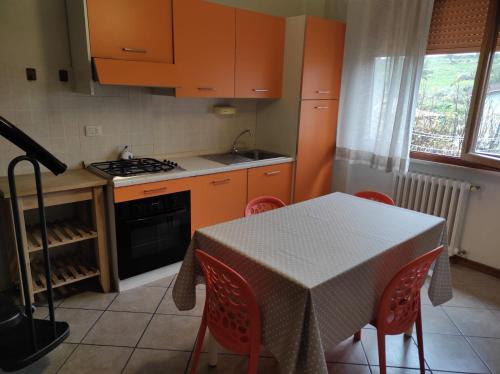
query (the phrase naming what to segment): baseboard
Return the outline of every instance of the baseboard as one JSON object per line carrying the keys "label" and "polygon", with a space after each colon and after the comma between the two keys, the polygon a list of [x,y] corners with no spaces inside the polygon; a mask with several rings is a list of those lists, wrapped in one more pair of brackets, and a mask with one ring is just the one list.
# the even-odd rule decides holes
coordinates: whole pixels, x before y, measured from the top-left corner
{"label": "baseboard", "polygon": [[500,270],[471,260],[465,258],[460,256],[455,255],[450,257],[450,262],[454,264],[458,264],[475,270],[485,274],[493,276],[500,279]]}

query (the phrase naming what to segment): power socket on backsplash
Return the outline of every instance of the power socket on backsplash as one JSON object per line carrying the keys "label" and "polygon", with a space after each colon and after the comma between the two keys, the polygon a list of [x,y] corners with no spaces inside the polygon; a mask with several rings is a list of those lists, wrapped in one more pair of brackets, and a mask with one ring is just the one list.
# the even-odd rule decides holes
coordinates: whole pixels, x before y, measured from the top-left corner
{"label": "power socket on backsplash", "polygon": [[102,127],[98,126],[85,126],[85,136],[88,137],[102,136]]}

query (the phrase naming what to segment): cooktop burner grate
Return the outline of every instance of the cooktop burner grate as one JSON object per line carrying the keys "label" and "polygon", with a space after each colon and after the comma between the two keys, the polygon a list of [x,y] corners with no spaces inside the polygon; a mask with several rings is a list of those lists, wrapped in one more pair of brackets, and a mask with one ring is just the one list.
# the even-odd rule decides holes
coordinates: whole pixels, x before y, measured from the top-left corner
{"label": "cooktop burner grate", "polygon": [[148,173],[152,173],[167,172],[178,167],[177,163],[167,160],[161,161],[150,158],[137,158],[137,159],[109,161],[93,163],[90,165],[99,170],[112,176],[117,176],[121,177],[130,176]]}

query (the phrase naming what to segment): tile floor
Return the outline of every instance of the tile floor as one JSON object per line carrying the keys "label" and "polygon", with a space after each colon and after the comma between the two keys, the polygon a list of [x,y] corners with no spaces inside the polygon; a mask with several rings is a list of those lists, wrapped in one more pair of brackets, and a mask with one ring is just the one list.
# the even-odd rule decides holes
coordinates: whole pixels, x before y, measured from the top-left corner
{"label": "tile floor", "polygon": [[[57,302],[56,317],[70,323],[71,334],[67,341],[46,357],[21,373],[145,373],[149,374],[160,373],[169,374],[186,373],[193,348],[204,301],[204,290],[200,287],[197,308],[188,312],[179,312],[172,302],[173,276],[141,288],[117,294],[83,293]],[[423,314],[426,363],[429,373],[500,373],[500,280],[456,265],[452,267],[455,296],[451,302],[439,307],[432,307],[424,291],[423,296]],[[326,353],[326,359],[331,373],[379,373],[375,330],[367,326],[363,331],[362,341],[354,344],[350,338]],[[387,373],[418,373],[418,355],[414,337],[393,336],[387,338],[387,362],[391,366]],[[198,373],[220,373],[229,374],[246,373],[246,358],[223,351],[219,354],[219,364],[215,369],[207,366],[207,354],[202,354]],[[279,373],[278,365],[274,359],[263,354],[258,373]],[[39,307],[36,313],[39,318],[44,318],[48,312],[46,307]]]}

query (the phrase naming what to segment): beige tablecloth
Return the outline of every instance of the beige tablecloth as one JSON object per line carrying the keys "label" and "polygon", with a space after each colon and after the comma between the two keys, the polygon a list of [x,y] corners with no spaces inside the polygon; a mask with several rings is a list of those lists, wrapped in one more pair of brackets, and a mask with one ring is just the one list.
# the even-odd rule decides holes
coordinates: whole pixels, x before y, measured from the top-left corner
{"label": "beige tablecloth", "polygon": [[[200,269],[195,261],[193,249],[200,248],[220,259],[236,270],[250,283],[256,294],[262,313],[262,343],[279,361],[282,373],[327,373],[324,351],[335,346],[371,321],[376,310],[377,302],[388,282],[404,264],[436,247],[445,240],[445,223],[443,219],[339,193],[333,194],[247,218],[205,228],[196,232],[184,260],[173,291],[174,302],[182,310],[192,309],[195,304],[195,284],[203,282]],[[448,301],[452,294],[448,254],[444,251],[436,263],[429,289],[429,297],[435,306]]]}

